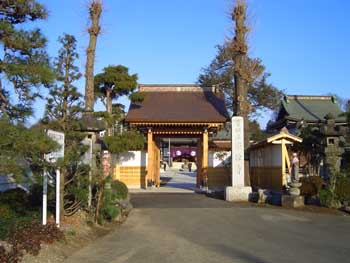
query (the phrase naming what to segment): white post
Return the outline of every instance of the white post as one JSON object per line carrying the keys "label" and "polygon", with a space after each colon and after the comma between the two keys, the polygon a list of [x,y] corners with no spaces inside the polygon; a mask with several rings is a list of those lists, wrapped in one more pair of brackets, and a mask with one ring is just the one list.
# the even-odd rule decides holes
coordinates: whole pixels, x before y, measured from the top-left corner
{"label": "white post", "polygon": [[244,121],[242,117],[233,117],[231,121],[231,150],[232,166],[231,164],[232,170],[232,186],[244,186],[244,128],[243,121]]}
{"label": "white post", "polygon": [[226,195],[225,199],[228,201],[249,201],[249,195],[252,191],[251,187],[246,187],[244,183],[244,125],[244,121],[243,117],[237,116],[231,118],[231,155],[232,177],[232,186],[226,188]]}
{"label": "white post", "polygon": [[92,205],[92,174],[93,160],[92,155],[93,157],[93,152],[92,145],[93,147],[92,140],[93,142],[92,138],[90,139],[89,140],[89,150],[90,158],[89,162],[90,168],[88,178],[89,182],[88,193],[88,208],[90,209]]}
{"label": "white post", "polygon": [[58,168],[56,171],[56,223],[57,227],[60,227],[60,171]]}
{"label": "white post", "polygon": [[43,196],[42,213],[42,224],[45,225],[47,224],[47,173],[46,169],[44,169],[43,178]]}

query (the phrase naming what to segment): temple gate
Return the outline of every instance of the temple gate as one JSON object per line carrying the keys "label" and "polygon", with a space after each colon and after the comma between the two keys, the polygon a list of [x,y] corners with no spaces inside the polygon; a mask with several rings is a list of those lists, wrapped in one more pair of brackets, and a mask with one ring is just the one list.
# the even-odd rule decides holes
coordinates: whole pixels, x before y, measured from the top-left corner
{"label": "temple gate", "polygon": [[[144,97],[143,101],[138,103],[132,103],[126,117],[126,122],[131,128],[135,128],[144,133],[147,139],[146,154],[146,162],[142,162],[145,167],[141,167],[130,166],[130,169],[117,167],[119,172],[118,179],[126,181],[127,186],[139,185],[144,188],[150,185],[160,186],[160,140],[163,138],[195,138],[197,141],[197,154],[196,158],[197,172],[197,177],[196,182],[198,187],[208,187],[208,183],[218,184],[214,180],[221,182],[229,182],[229,169],[226,173],[221,173],[224,179],[220,178],[211,180],[209,178],[210,174],[209,163],[210,138],[218,132],[225,124],[228,119],[224,98],[222,93],[212,87],[207,88],[194,85],[139,85],[138,92]],[[140,174],[139,184],[136,180],[128,179],[128,176],[122,174],[122,169],[125,169],[124,174],[133,174],[132,169]]]}

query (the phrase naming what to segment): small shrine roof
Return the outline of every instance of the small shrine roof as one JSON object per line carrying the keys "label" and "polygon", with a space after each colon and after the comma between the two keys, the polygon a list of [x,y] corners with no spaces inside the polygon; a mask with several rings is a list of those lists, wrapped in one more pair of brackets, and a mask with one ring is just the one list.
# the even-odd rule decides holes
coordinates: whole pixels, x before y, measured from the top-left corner
{"label": "small shrine roof", "polygon": [[288,95],[282,100],[280,109],[278,119],[282,119],[284,118],[298,120],[303,120],[307,122],[315,122],[324,121],[326,116],[330,115],[334,116],[335,120],[339,122],[345,121],[345,118],[341,116],[342,112],[341,108],[337,101],[335,97],[331,96],[308,96],[292,95]]}

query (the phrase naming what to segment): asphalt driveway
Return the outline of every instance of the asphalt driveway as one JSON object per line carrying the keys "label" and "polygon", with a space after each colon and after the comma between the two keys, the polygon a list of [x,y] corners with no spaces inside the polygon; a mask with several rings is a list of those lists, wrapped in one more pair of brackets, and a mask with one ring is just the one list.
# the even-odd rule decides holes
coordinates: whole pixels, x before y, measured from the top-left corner
{"label": "asphalt driveway", "polygon": [[242,204],[234,204],[196,194],[157,194],[132,194],[132,201],[135,207],[128,219],[120,228],[84,248],[73,255],[67,262],[138,262],[146,263],[187,262],[262,262],[350,262],[350,217],[346,216],[303,212],[280,209],[260,208]]}

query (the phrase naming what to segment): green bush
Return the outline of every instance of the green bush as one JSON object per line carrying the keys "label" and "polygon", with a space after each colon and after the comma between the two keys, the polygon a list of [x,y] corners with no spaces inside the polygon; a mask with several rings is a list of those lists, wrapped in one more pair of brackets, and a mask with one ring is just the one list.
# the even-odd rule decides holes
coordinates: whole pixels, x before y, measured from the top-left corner
{"label": "green bush", "polygon": [[308,196],[313,196],[318,195],[324,183],[324,181],[321,177],[317,176],[312,176],[308,177],[303,177],[299,180],[302,184],[301,188],[300,186],[301,195]]}
{"label": "green bush", "polygon": [[11,208],[8,204],[0,203],[0,240],[5,239],[8,235],[9,231],[13,225],[17,218],[17,214]]}
{"label": "green bush", "polygon": [[[110,176],[106,178],[104,188],[103,197],[103,201],[98,220],[99,224],[103,224],[107,219],[107,221],[111,221],[113,220],[121,213],[120,208],[116,206],[116,200],[117,200],[119,196],[123,196],[125,195],[125,191],[122,186],[121,188],[121,183],[116,184],[116,183],[112,181],[111,177]],[[126,191],[126,195],[127,197],[127,193]],[[124,184],[123,185],[126,187]],[[124,190],[123,192],[121,191]]]}
{"label": "green bush", "polygon": [[344,175],[341,175],[337,180],[335,190],[335,194],[340,201],[349,201],[350,199],[350,178]]}
{"label": "green bush", "polygon": [[120,213],[120,208],[114,205],[107,205],[107,206],[102,208],[101,211],[101,216],[103,216],[103,219],[109,221],[111,221],[115,219]]}
{"label": "green bush", "polygon": [[32,207],[29,199],[30,195],[27,194],[24,190],[20,189],[12,189],[4,192],[0,194],[0,239],[5,239],[9,236],[10,232],[16,225],[32,221],[34,219],[40,219],[41,216],[40,211],[37,207]]}
{"label": "green bush", "polygon": [[111,187],[112,197],[111,196],[112,201],[120,200],[125,199],[128,197],[128,189],[126,185],[123,182],[116,180],[111,183]]}
{"label": "green bush", "polygon": [[23,214],[27,210],[29,206],[28,195],[23,189],[17,188],[15,189],[11,189],[4,192],[0,193],[0,203],[7,204],[13,210],[17,213]]}
{"label": "green bush", "polygon": [[320,204],[323,206],[327,207],[331,207],[332,205],[333,199],[334,201],[334,196],[332,192],[328,189],[321,189],[319,193]]}

